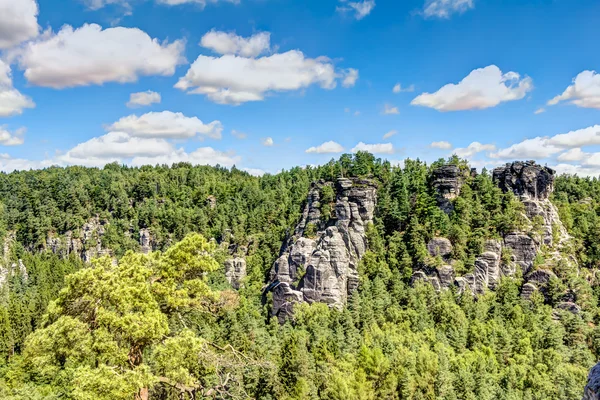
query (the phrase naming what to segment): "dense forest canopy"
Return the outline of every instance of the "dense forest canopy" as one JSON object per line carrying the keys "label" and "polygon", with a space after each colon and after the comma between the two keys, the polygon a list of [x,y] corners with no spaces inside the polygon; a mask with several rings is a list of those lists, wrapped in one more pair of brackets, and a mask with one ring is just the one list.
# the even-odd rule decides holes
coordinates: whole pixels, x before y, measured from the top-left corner
{"label": "dense forest canopy", "polygon": [[[458,275],[472,273],[487,241],[518,230],[535,236],[537,225],[524,222],[522,202],[512,193],[499,190],[489,171],[473,174],[466,162],[455,157],[430,164],[408,159],[401,167],[360,152],[318,167],[298,168],[257,178],[239,170],[183,164],[135,168],[110,164],[102,168],[71,167],[0,174],[0,234],[4,240],[0,316],[0,397],[8,399],[319,399],[580,399],[587,372],[600,356],[600,340],[597,271],[600,266],[600,181],[595,178],[557,176],[551,199],[572,239],[563,256],[575,262],[549,266],[542,251],[533,268],[551,268],[556,277],[544,293],[535,293],[528,301],[521,297],[522,275],[502,279],[497,288],[476,296],[453,289],[438,292],[430,285],[410,279],[418,265],[434,264],[426,245],[433,237],[447,237],[452,244],[453,267]],[[374,223],[367,228],[368,250],[359,265],[360,286],[341,310],[321,304],[298,304],[293,319],[281,325],[270,315],[271,294],[263,293],[272,266],[299,221],[312,181],[332,182],[341,177],[368,177],[378,188]],[[103,224],[102,246],[111,253],[88,264],[75,254],[55,253],[48,247],[49,237],[82,236],[82,227],[95,217]],[[431,172],[442,165],[457,165],[465,181],[449,213],[440,208]],[[243,288],[234,291],[225,278],[222,262],[233,254],[244,256],[248,266]],[[335,194],[326,188],[321,193],[322,218],[330,218]],[[151,232],[154,252],[141,255],[140,230]],[[556,308],[568,296],[582,308],[578,314]]]}

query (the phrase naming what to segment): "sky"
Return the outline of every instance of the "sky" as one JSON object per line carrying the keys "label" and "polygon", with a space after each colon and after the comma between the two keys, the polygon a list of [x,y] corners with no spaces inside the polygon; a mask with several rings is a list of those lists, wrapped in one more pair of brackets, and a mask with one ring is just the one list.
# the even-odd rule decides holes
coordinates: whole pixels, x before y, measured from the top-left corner
{"label": "sky", "polygon": [[515,160],[535,160],[567,174],[600,176],[600,74],[595,72],[600,62],[597,39],[600,4],[597,0],[81,0],[0,0],[0,169],[4,171],[72,165],[99,167],[114,161],[133,166],[181,162],[236,167],[258,175],[298,166],[322,164],[344,153],[366,150],[395,163],[408,158],[432,161],[455,154],[470,161],[473,167],[490,168]]}

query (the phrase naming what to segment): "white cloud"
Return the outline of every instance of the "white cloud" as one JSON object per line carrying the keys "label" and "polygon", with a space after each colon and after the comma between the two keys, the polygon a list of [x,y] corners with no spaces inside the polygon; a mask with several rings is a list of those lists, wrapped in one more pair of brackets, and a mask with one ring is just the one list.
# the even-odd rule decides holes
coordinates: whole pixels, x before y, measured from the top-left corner
{"label": "white cloud", "polygon": [[59,32],[42,36],[39,40],[28,42],[15,54],[27,80],[32,84],[60,89],[60,88],[117,82],[123,83],[136,81],[141,75],[155,75],[170,76],[174,74],[176,66],[185,62],[183,55],[185,45],[183,40],[162,43],[137,28],[116,27],[103,30],[98,24],[86,24],[77,29],[67,25],[63,26]]}
{"label": "white cloud", "polygon": [[410,87],[404,88],[402,87],[400,83],[397,83],[393,88],[393,93],[410,92],[414,92],[415,88],[415,86],[413,85],[408,86]]}
{"label": "white cloud", "polygon": [[170,139],[179,138],[191,138],[197,135],[204,136],[215,139],[221,138],[222,124],[218,121],[214,121],[208,124],[204,124],[201,120],[196,117],[188,117],[181,113],[176,113],[169,111],[164,111],[160,112],[150,112],[140,116],[134,115],[130,115],[122,118],[108,127],[108,130],[125,132],[134,137],[159,138],[166,138]]}
{"label": "white cloud", "polygon": [[573,84],[571,85],[561,94],[548,101],[548,105],[555,105],[561,102],[566,101],[579,107],[600,109],[600,75],[594,71],[587,70],[578,74],[573,80]]}
{"label": "white cloud", "polygon": [[173,146],[164,139],[132,137],[124,132],[110,132],[102,136],[93,138],[77,145],[66,153],[57,158],[64,163],[71,164],[94,166],[101,166],[114,161],[120,161],[138,156],[147,157],[151,157],[164,156],[173,152],[174,150]]}
{"label": "white cloud", "polygon": [[161,102],[161,95],[156,92],[148,90],[149,91],[143,92],[131,93],[129,102],[125,105],[130,108],[140,107],[147,106],[152,104]]}
{"label": "white cloud", "polygon": [[430,147],[434,148],[443,149],[445,150],[452,149],[452,144],[446,141],[439,141],[435,142],[430,143]]}
{"label": "white cloud", "polygon": [[426,0],[423,10],[424,16],[428,18],[436,17],[437,18],[449,18],[453,14],[457,13],[461,14],[470,9],[474,8],[474,0]]}
{"label": "white cloud", "polygon": [[325,154],[336,153],[340,153],[344,151],[344,147],[338,143],[333,141],[329,141],[315,147],[311,147],[305,151],[306,153]]}
{"label": "white cloud", "polygon": [[382,136],[384,140],[391,138],[391,137],[396,135],[399,132],[396,130],[391,130]]}
{"label": "white cloud", "polygon": [[566,174],[582,176],[596,177],[600,176],[600,168],[596,167],[588,167],[580,165],[576,165],[568,164],[563,163],[563,164],[554,165],[551,168],[557,171],[558,174]]}
{"label": "white cloud", "polygon": [[20,128],[12,132],[8,131],[5,126],[0,126],[0,145],[5,146],[14,146],[23,144],[24,140],[23,136],[26,132],[26,128]]}
{"label": "white cloud", "polygon": [[251,175],[259,177],[263,176],[266,172],[264,170],[256,168],[243,168],[243,170]]}
{"label": "white cloud", "polygon": [[271,137],[267,137],[262,140],[262,144],[265,146],[270,147],[274,145],[274,142],[272,138]]}
{"label": "white cloud", "polygon": [[247,134],[246,133],[235,130],[232,130],[231,133],[233,136],[239,139],[245,139],[247,138]]}
{"label": "white cloud", "polygon": [[0,171],[8,172],[12,172],[16,170],[22,170],[39,169],[49,167],[56,164],[56,162],[49,160],[38,161],[16,158],[14,158],[8,154],[4,153],[5,154],[0,154]]}
{"label": "white cloud", "polygon": [[[546,158],[561,152],[567,149],[573,149],[588,146],[600,145],[600,125],[596,125],[562,134],[558,134],[551,137],[536,137],[531,139],[527,139],[519,143],[514,144],[491,155],[494,158],[534,159],[541,158]],[[564,161],[568,158],[584,154],[574,151],[565,153],[558,157],[560,161]]]}
{"label": "white cloud", "polygon": [[37,36],[39,32],[39,27],[37,22],[37,18],[39,10],[35,0],[0,0],[0,49],[6,49],[17,45],[25,41],[33,38]]}
{"label": "white cloud", "polygon": [[526,77],[521,79],[519,74],[515,72],[508,72],[503,74],[497,66],[491,65],[484,68],[474,70],[458,84],[447,84],[434,93],[424,93],[416,97],[410,104],[414,105],[428,107],[441,111],[455,111],[481,109],[494,107],[503,102],[518,100],[524,98],[527,93],[533,89],[532,78]]}
{"label": "white cloud", "polygon": [[[206,5],[215,3],[224,2],[236,4],[240,3],[240,0],[156,0],[156,3],[169,6],[174,6],[186,4],[190,4],[198,6],[202,10]],[[95,10],[100,9],[108,5],[112,4],[121,5],[127,9],[131,9],[132,0],[83,0],[84,2],[90,9]]]}
{"label": "white cloud", "polygon": [[240,158],[230,153],[225,153],[209,147],[199,148],[189,153],[182,148],[177,149],[165,139],[133,137],[124,132],[110,132],[102,136],[93,138],[76,146],[56,159],[59,164],[78,165],[101,167],[111,162],[118,162],[136,166],[144,165],[169,164],[181,162],[189,162],[196,165],[214,165],[218,164],[229,167],[240,161]]}
{"label": "white cloud", "polygon": [[558,161],[567,161],[565,162],[581,161],[586,158],[588,154],[582,151],[581,148],[574,148],[560,154],[557,158]]}
{"label": "white cloud", "polygon": [[595,125],[590,127],[568,132],[564,134],[558,134],[548,139],[548,144],[564,148],[580,147],[594,145],[600,145],[600,125]]}
{"label": "white cloud", "polygon": [[35,107],[34,102],[28,97],[21,93],[13,87],[11,72],[10,66],[0,59],[0,117],[7,117],[21,114],[25,108],[31,108]]}
{"label": "white cloud", "polygon": [[543,108],[539,108],[533,113],[537,115],[538,115],[546,112],[547,111]]}
{"label": "white cloud", "polygon": [[342,86],[346,88],[353,87],[356,83],[359,77],[359,71],[356,69],[350,68],[343,72],[344,77],[342,81]]}
{"label": "white cloud", "polygon": [[229,153],[216,150],[211,147],[202,147],[188,153],[183,149],[178,149],[168,154],[154,157],[143,156],[139,156],[132,159],[131,164],[135,166],[163,164],[170,165],[174,163],[187,162],[196,165],[218,165],[226,167],[230,167],[240,162],[241,158],[232,153]]}
{"label": "white cloud", "polygon": [[385,104],[382,113],[385,115],[395,115],[399,114],[399,112],[398,108],[390,104]]}
{"label": "white cloud", "polygon": [[370,14],[376,5],[375,0],[365,0],[353,2],[349,2],[346,0],[341,0],[339,1],[345,5],[338,6],[337,9],[340,12],[352,12],[357,20],[360,20]]}
{"label": "white cloud", "polygon": [[201,40],[200,45],[222,55],[228,54],[239,55],[243,57],[256,57],[263,53],[270,51],[270,33],[266,32],[257,33],[248,38],[244,38],[233,33],[228,33],[214,30],[205,34]]}
{"label": "white cloud", "polygon": [[366,151],[371,153],[384,154],[394,154],[394,146],[390,143],[371,144],[367,144],[360,142],[350,151],[354,153],[361,151]]}
{"label": "white cloud", "polygon": [[490,155],[492,158],[511,159],[541,159],[546,158],[561,151],[561,148],[548,143],[548,138],[544,137],[535,137],[537,138],[527,139],[519,143],[514,144],[508,148],[502,149],[497,152]]}
{"label": "white cloud", "polygon": [[482,144],[478,142],[472,142],[468,147],[464,148],[456,148],[453,153],[462,158],[468,158],[478,153],[485,151],[492,151],[496,150],[496,146],[492,144]]}
{"label": "white cloud", "polygon": [[298,49],[282,53],[275,54],[258,58],[247,58],[229,54],[217,58],[201,55],[193,63],[184,77],[181,77],[175,87],[191,94],[204,94],[212,101],[221,104],[238,105],[247,102],[264,100],[265,96],[275,92],[283,92],[301,90],[315,84],[324,89],[334,89],[337,83],[337,79],[345,75],[336,72],[334,66],[328,58],[320,57],[315,59],[307,58]]}

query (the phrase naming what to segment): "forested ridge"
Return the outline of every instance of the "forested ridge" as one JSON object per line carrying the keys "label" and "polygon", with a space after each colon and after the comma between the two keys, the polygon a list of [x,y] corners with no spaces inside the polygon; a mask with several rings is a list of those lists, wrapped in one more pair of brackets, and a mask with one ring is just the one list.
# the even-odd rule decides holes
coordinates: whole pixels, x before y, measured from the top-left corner
{"label": "forested ridge", "polygon": [[[588,370],[600,357],[600,339],[597,272],[600,267],[600,181],[594,178],[556,176],[550,198],[568,234],[558,247],[559,228],[552,224],[547,245],[543,243],[543,221],[527,217],[524,203],[511,191],[502,191],[489,170],[474,174],[466,162],[455,157],[430,164],[408,159],[403,166],[396,166],[361,151],[318,167],[297,168],[257,178],[239,170],[186,164],[135,168],[111,164],[101,169],[74,167],[15,172],[0,175],[0,234],[4,241],[0,306],[0,399],[212,399],[581,399]],[[359,285],[342,308],[302,302],[295,305],[293,317],[282,324],[271,312],[274,294],[263,290],[273,279],[273,265],[295,234],[310,190],[319,192],[319,217],[326,228],[332,218],[340,218],[334,186],[341,177],[366,179],[378,189],[373,223],[365,227],[368,248],[358,264]],[[436,270],[450,263],[458,278],[477,273],[481,255],[487,251],[490,241],[500,241],[516,232],[541,244],[526,274],[519,268],[476,294],[453,285],[442,290],[415,277],[415,271]],[[84,225],[94,218],[102,225],[102,235],[83,241],[81,252],[98,245],[111,251],[89,264],[75,251],[55,251],[50,239],[84,238]],[[460,189],[442,205],[435,170],[451,165],[462,181]],[[233,256],[244,258],[247,267],[240,289],[235,291],[225,277],[224,261]],[[551,278],[529,296],[522,295],[529,274],[541,271]],[[452,248],[445,257],[432,255],[429,244],[436,238],[447,238]],[[144,255],[139,232],[150,232],[153,252]],[[317,237],[318,224],[308,224],[301,233],[305,238]],[[502,248],[502,263],[511,264],[511,255]],[[564,307],[565,303],[578,307],[575,313]]]}

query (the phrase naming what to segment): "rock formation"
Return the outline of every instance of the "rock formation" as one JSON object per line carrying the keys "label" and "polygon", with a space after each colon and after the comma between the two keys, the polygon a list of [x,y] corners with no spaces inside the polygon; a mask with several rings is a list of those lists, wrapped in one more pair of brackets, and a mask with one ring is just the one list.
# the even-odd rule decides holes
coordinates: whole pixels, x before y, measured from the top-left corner
{"label": "rock formation", "polygon": [[[372,222],[376,203],[376,185],[370,180],[340,178],[335,184],[321,181],[313,184],[310,190],[301,220],[297,226],[294,235],[287,241],[279,258],[275,263],[271,272],[271,283],[267,289],[273,291],[273,314],[283,321],[291,315],[293,305],[298,302],[321,302],[334,307],[341,307],[346,303],[348,295],[355,291],[358,285],[358,262],[366,252],[367,242],[365,232],[367,225]],[[335,201],[330,204],[321,204],[321,193],[326,186],[335,190]],[[329,210],[326,214],[322,216],[322,210]]]}
{"label": "rock formation", "polygon": [[432,173],[432,185],[437,190],[438,196],[437,200],[439,205],[445,212],[450,213],[453,209],[452,200],[459,196],[461,187],[464,183],[465,176],[461,171],[459,167],[455,165],[446,165],[435,169]]}
{"label": "rock formation", "polygon": [[[437,290],[456,285],[459,291],[469,290],[476,294],[482,293],[487,289],[494,289],[502,276],[513,276],[519,267],[526,281],[521,294],[525,298],[530,298],[535,291],[545,294],[549,279],[555,274],[548,270],[533,271],[534,261],[542,249],[549,265],[562,259],[560,250],[563,245],[567,244],[570,238],[560,219],[556,208],[549,199],[554,187],[555,172],[549,168],[541,166],[532,161],[507,163],[504,167],[494,169],[492,179],[505,192],[513,192],[524,205],[525,217],[529,228],[527,232],[509,232],[502,238],[486,241],[483,252],[476,258],[474,272],[450,280],[454,272],[451,259],[452,245],[446,238],[434,238],[427,245],[430,256],[434,258],[441,257],[445,265],[437,268],[424,267],[414,273],[413,280],[428,280]],[[438,195],[438,203],[445,212],[452,212],[452,200],[459,195],[465,177],[457,166],[449,165],[438,168],[432,172],[432,185],[436,188]],[[565,305],[563,308],[574,309]]]}
{"label": "rock formation", "polygon": [[61,237],[52,232],[48,233],[46,241],[46,248],[54,253],[66,258],[69,254],[73,253],[84,261],[89,262],[94,258],[101,257],[106,255],[113,256],[112,250],[103,247],[102,240],[105,233],[105,226],[107,222],[96,216],[84,224],[77,235],[70,231],[68,231]]}
{"label": "rock formation", "polygon": [[244,258],[237,257],[226,260],[224,263],[225,270],[225,274],[227,281],[231,284],[234,289],[240,289],[243,280],[246,276],[246,262]]}
{"label": "rock formation", "polygon": [[598,363],[589,372],[587,384],[584,390],[584,395],[582,400],[600,400],[600,363]]}
{"label": "rock formation", "polygon": [[149,230],[150,229],[142,228],[144,229],[140,229],[139,233],[141,250],[142,253],[147,254],[153,251],[155,245],[154,240]]}

